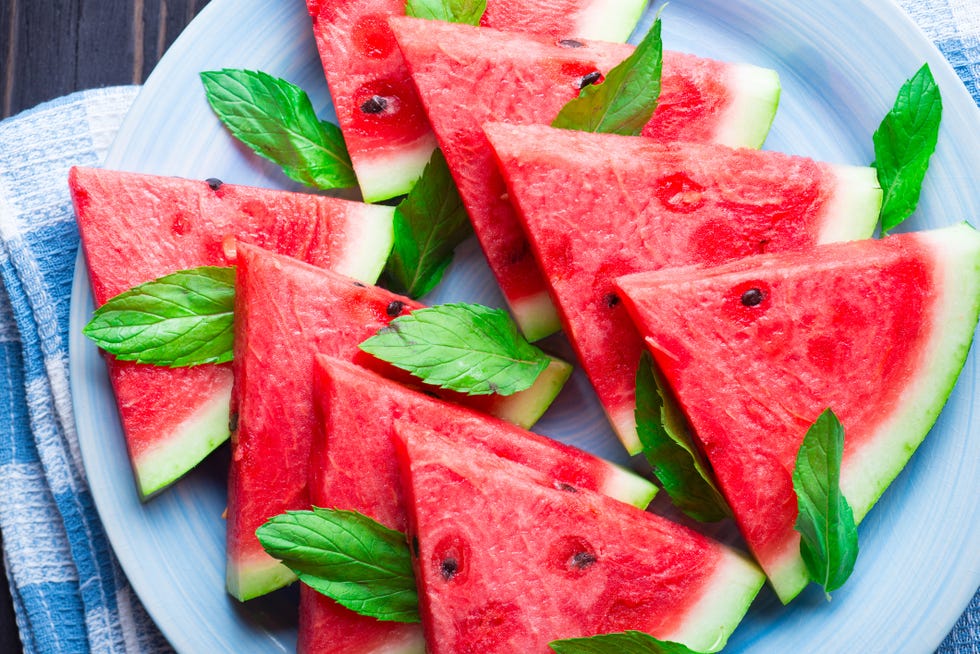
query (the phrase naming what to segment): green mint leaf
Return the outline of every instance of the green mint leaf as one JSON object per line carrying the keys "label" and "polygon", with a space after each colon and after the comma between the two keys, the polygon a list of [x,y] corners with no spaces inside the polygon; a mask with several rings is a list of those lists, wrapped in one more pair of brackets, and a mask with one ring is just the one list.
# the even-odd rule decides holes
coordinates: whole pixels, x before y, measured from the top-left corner
{"label": "green mint leaf", "polygon": [[406,0],[406,15],[419,18],[474,25],[479,25],[486,8],[486,0]]}
{"label": "green mint leaf", "polygon": [[643,632],[635,631],[624,631],[626,632],[599,635],[585,638],[577,638],[554,641],[548,644],[557,654],[700,654],[680,643],[660,640]]}
{"label": "green mint leaf", "polygon": [[441,151],[437,149],[409,194],[397,205],[394,215],[394,244],[385,269],[387,285],[391,290],[417,298],[427,294],[441,279],[443,273],[452,259],[454,248],[473,233],[468,216]]}
{"label": "green mint leaf", "polygon": [[873,136],[876,161],[874,165],[883,193],[883,200],[880,215],[882,231],[887,232],[905,220],[916,208],[930,158],[936,147],[942,112],[942,101],[940,92],[927,63],[914,76],[903,84],[892,109],[885,117]]}
{"label": "green mint leaf", "polygon": [[172,367],[227,362],[233,358],[233,319],[235,288],[235,268],[201,267],[177,272],[137,286],[112,298],[94,312],[83,333],[105,351],[122,360]]}
{"label": "green mint leaf", "polygon": [[296,573],[301,581],[354,612],[384,621],[419,622],[417,589],[411,562],[411,554],[404,535],[388,528],[357,512],[313,507],[312,511],[292,511],[273,517],[255,531],[264,549]]}
{"label": "green mint leaf", "polygon": [[643,447],[643,452],[653,471],[675,506],[693,519],[704,522],[713,522],[731,516],[727,504],[714,484],[706,464],[693,443],[687,420],[649,353],[644,351],[636,376],[636,420],[638,437]]}
{"label": "green mint leaf", "polygon": [[829,598],[829,593],[843,585],[852,572],[858,552],[857,530],[852,511],[841,491],[839,482],[844,443],[844,429],[834,413],[828,408],[818,418],[809,429],[799,450],[793,473],[793,482],[800,511],[794,528],[801,534],[801,555],[812,580],[822,585]]}
{"label": "green mint leaf", "polygon": [[214,112],[235,137],[252,149],[255,153],[280,165],[286,176],[305,185],[320,189],[355,187],[357,183],[340,129],[332,123],[318,119],[308,96],[302,89],[286,81],[262,72],[236,69],[200,73],[208,100]]}
{"label": "green mint leaf", "polygon": [[509,395],[530,387],[550,362],[550,357],[536,347],[529,344],[519,333],[513,321],[505,311],[474,304],[442,304],[417,310],[394,320],[360,345],[361,349],[418,377],[429,384],[473,395],[497,394]]}
{"label": "green mint leaf", "polygon": [[661,31],[661,21],[658,15],[650,30],[631,55],[612,69],[601,83],[585,86],[578,97],[565,105],[551,125],[559,128],[637,136],[655,112],[660,95],[663,54]]}

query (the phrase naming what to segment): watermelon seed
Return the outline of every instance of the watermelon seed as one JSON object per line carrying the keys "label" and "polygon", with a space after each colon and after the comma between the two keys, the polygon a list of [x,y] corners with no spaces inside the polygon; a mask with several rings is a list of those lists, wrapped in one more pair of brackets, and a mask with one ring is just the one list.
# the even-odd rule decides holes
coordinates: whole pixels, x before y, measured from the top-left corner
{"label": "watermelon seed", "polygon": [[444,580],[448,581],[455,577],[459,569],[459,563],[454,557],[448,557],[442,561],[440,568],[440,572]]}
{"label": "watermelon seed", "polygon": [[373,95],[360,106],[361,111],[368,114],[377,114],[382,112],[388,107],[388,99],[379,95]]}
{"label": "watermelon seed", "polygon": [[602,74],[598,71],[594,71],[585,75],[578,80],[578,88],[582,89],[590,85],[598,83],[602,79]]}
{"label": "watermelon seed", "polygon": [[213,177],[205,180],[206,182],[212,190],[218,190],[223,184],[222,180]]}
{"label": "watermelon seed", "polygon": [[420,546],[419,541],[417,535],[413,535],[412,540],[412,549],[414,557],[418,559],[420,551]]}
{"label": "watermelon seed", "polygon": [[239,416],[237,411],[230,413],[229,426],[229,431],[234,433],[237,429]]}
{"label": "watermelon seed", "polygon": [[574,493],[578,493],[578,488],[570,484],[563,482],[555,482],[555,488],[562,491]]}
{"label": "watermelon seed", "polygon": [[402,311],[404,307],[404,303],[398,300],[394,300],[388,304],[386,310],[387,315],[393,318],[398,316]]}
{"label": "watermelon seed", "polygon": [[604,302],[608,308],[613,308],[617,306],[620,302],[620,298],[614,293],[610,293],[604,296]]}
{"label": "watermelon seed", "polygon": [[580,48],[585,46],[582,42],[572,39],[563,39],[558,42],[558,45],[562,47],[573,48]]}
{"label": "watermelon seed", "polygon": [[570,564],[579,570],[584,570],[596,563],[597,561],[596,557],[588,551],[581,551],[575,553],[570,560]]}
{"label": "watermelon seed", "polygon": [[755,307],[762,303],[765,298],[763,291],[757,288],[753,288],[744,292],[741,297],[741,303],[747,307]]}

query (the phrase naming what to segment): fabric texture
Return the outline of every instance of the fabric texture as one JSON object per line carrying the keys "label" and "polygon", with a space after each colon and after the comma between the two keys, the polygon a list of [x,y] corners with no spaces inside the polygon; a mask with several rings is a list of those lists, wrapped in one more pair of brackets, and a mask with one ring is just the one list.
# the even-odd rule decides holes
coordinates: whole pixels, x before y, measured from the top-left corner
{"label": "fabric texture", "polygon": [[[79,453],[68,383],[68,323],[70,294],[78,237],[65,178],[71,165],[99,165],[138,88],[120,87],[73,94],[0,122],[0,489],[0,528],[3,538],[3,558],[25,652],[169,652],[170,648],[146,614],[118,566],[96,514]],[[898,0],[947,58],[980,105],[980,0]],[[980,654],[980,591],[940,648],[937,654]]]}

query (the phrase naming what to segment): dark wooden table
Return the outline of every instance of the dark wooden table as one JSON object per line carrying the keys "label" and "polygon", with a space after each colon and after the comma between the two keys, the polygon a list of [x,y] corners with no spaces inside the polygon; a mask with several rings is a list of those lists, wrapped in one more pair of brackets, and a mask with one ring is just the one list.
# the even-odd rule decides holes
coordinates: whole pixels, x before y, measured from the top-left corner
{"label": "dark wooden table", "polygon": [[[37,104],[77,90],[121,84],[137,84],[144,81],[167,48],[193,17],[207,4],[205,0],[0,0],[0,117],[5,118]],[[0,653],[13,653],[21,650],[7,584],[3,583],[0,589]]]}

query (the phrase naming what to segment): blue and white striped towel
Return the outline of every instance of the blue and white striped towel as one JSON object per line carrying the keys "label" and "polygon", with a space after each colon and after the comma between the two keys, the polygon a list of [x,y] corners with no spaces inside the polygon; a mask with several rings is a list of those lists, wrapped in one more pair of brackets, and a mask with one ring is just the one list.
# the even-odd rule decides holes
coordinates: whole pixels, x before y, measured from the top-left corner
{"label": "blue and white striped towel", "polygon": [[[0,123],[0,372],[0,525],[5,561],[22,641],[26,652],[166,652],[170,650],[136,599],[115,561],[95,511],[80,460],[69,394],[67,337],[70,290],[78,239],[66,183],[69,166],[99,164],[137,89],[128,87],[78,93],[43,105]],[[949,60],[980,105],[980,0],[899,0]],[[939,654],[980,654],[980,591],[940,649]]]}

